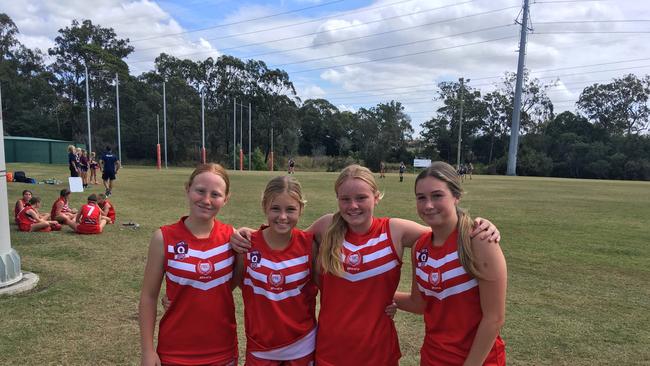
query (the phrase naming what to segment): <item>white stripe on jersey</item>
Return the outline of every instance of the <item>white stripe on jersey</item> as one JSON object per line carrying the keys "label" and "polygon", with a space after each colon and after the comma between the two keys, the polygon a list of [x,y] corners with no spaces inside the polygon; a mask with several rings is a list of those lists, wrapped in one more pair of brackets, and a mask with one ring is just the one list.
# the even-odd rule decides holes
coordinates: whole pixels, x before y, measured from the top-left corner
{"label": "white stripe on jersey", "polygon": [[190,286],[196,288],[200,290],[208,290],[228,282],[232,277],[232,271],[225,275],[216,279],[206,282],[199,281],[186,278],[174,275],[169,272],[166,273],[168,279],[173,282],[177,283],[184,286]]}
{"label": "white stripe on jersey", "polygon": [[[190,248],[186,254],[187,257],[193,257],[202,259],[206,259],[212,257],[230,250],[230,243],[226,243],[222,245],[211,249],[206,251],[195,250]],[[168,253],[175,253],[173,245],[168,245]]]}
{"label": "white stripe on jersey", "polygon": [[458,294],[466,291],[478,286],[478,282],[475,278],[468,281],[452,287],[445,289],[440,292],[436,292],[425,288],[420,284],[418,282],[418,287],[421,292],[428,296],[436,297],[438,300],[442,300],[450,296]]}
{"label": "white stripe on jersey", "polygon": [[[373,261],[377,259],[379,259],[391,254],[392,252],[392,246],[388,246],[383,249],[377,251],[363,256],[363,263],[368,263]],[[343,254],[341,254],[341,261],[345,263],[346,256]]]}
{"label": "white stripe on jersey", "polygon": [[[177,261],[169,259],[167,263],[169,267],[186,271],[196,273],[196,264],[189,263]],[[226,259],[221,261],[214,264],[214,271],[218,271],[227,267],[231,265],[234,261],[234,256],[231,256]]]}
{"label": "white stripe on jersey", "polygon": [[263,351],[251,352],[255,357],[267,360],[278,360],[278,361],[299,359],[313,353],[315,349],[317,326],[305,336],[293,343],[282,347],[267,351]]}
{"label": "white stripe on jersey", "polygon": [[365,279],[379,275],[388,271],[398,266],[398,260],[393,260],[389,262],[377,267],[355,274],[351,274],[347,272],[343,272],[343,278],[349,281],[354,282],[360,281]]}
{"label": "white stripe on jersey", "polygon": [[345,248],[352,252],[356,252],[364,248],[376,245],[376,244],[384,241],[388,239],[387,233],[383,233],[378,237],[369,239],[365,244],[357,245],[351,243],[346,240],[342,241]]}
{"label": "white stripe on jersey", "polygon": [[251,287],[255,294],[264,296],[270,300],[275,301],[280,301],[290,297],[298,296],[301,292],[302,288],[304,287],[305,283],[304,283],[297,287],[293,289],[285,291],[279,293],[269,292],[264,289],[260,287],[255,286],[250,279],[244,279],[243,284]]}
{"label": "white stripe on jersey", "polygon": [[[298,281],[308,276],[310,272],[308,269],[304,271],[285,276],[285,283],[290,283]],[[247,272],[251,277],[259,281],[264,283],[268,283],[267,280],[267,276],[255,271],[248,266]]]}
{"label": "white stripe on jersey", "polygon": [[456,259],[458,259],[458,255],[457,250],[453,252],[448,254],[444,257],[440,259],[436,260],[437,259],[428,258],[426,264],[431,267],[436,268],[436,269],[441,267],[447,263]]}
{"label": "white stripe on jersey", "polygon": [[306,263],[309,261],[309,255],[304,256],[279,262],[275,262],[262,258],[259,264],[261,266],[267,267],[267,268],[278,271],[284,269],[285,269]]}
{"label": "white stripe on jersey", "polygon": [[[442,273],[442,280],[443,282],[449,279],[451,279],[462,275],[467,273],[464,269],[464,267],[460,266],[448,271]],[[429,275],[420,268],[417,268],[416,271],[417,276],[423,280],[423,281],[428,282],[429,280]]]}

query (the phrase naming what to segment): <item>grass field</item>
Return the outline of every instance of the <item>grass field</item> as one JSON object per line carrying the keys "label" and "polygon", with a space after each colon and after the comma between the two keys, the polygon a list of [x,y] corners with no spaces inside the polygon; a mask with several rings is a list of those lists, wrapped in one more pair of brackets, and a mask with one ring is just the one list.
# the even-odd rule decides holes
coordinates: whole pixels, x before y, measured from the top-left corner
{"label": "grass field", "polygon": [[[490,218],[500,229],[509,271],[506,323],[502,333],[507,345],[508,363],[514,365],[650,365],[650,183],[490,176],[476,176],[465,184],[466,196],[462,203],[472,214]],[[57,233],[21,233],[11,224],[12,245],[22,257],[22,269],[40,275],[38,287],[29,293],[11,297],[0,297],[0,365],[130,365],[139,363],[137,305],[147,246],[152,232],[160,225],[174,222],[187,211],[183,187],[191,169],[171,169],[159,172],[151,168],[129,166],[120,171],[111,201],[116,205],[118,224],[110,226],[100,236],[79,236],[66,229]],[[219,215],[222,221],[238,226],[257,227],[263,220],[259,202],[262,189],[273,172],[231,173],[232,198]],[[333,187],[335,173],[299,173],[295,175],[302,183],[309,203],[299,226],[305,227],[321,214],[335,210]],[[409,174],[401,185],[396,175],[390,175],[379,183],[386,195],[377,210],[377,216],[393,216],[417,220],[413,190],[414,177]],[[417,365],[424,324],[418,316],[400,313],[396,319],[403,355],[401,365]],[[47,212],[62,186],[9,183],[10,210],[22,190],[28,188],[44,199],[44,208]],[[30,177],[66,179],[66,166],[28,164],[9,164],[8,171],[25,170]],[[405,259],[401,288],[410,289],[410,263]],[[131,220],[141,224],[139,230],[123,229],[118,223]],[[72,205],[81,206],[87,194],[72,195]],[[241,347],[243,343],[241,303],[237,289]],[[91,192],[101,192],[99,185]]]}

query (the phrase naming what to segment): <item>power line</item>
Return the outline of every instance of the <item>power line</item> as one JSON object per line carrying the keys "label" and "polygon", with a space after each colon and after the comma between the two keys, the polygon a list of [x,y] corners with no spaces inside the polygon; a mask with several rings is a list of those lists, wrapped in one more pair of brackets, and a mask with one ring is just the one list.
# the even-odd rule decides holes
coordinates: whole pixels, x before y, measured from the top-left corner
{"label": "power line", "polygon": [[130,42],[137,42],[161,38],[170,36],[174,36],[202,31],[212,29],[220,28],[229,26],[236,25],[258,20],[267,19],[279,16],[284,15],[290,14],[321,7],[327,6],[338,3],[344,2],[346,0],[336,0],[327,2],[306,7],[283,12],[277,13],[272,14],[260,17],[246,19],[244,20],[227,23],[224,23],[209,27],[201,28],[175,33],[144,38],[133,40]]}

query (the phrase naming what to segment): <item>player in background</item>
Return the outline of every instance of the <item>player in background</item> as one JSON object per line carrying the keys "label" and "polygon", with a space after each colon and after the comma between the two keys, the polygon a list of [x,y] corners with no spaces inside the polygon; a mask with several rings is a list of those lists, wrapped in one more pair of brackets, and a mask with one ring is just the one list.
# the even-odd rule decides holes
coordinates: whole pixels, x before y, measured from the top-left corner
{"label": "player in background", "polygon": [[69,198],[71,194],[70,189],[61,189],[59,198],[53,203],[50,213],[50,218],[57,221],[62,224],[68,224],[68,222],[75,220],[75,216],[77,211],[69,207]]}
{"label": "player in background", "polygon": [[87,203],[81,206],[74,219],[67,222],[66,224],[79,234],[100,234],[103,230],[104,226],[111,220],[107,217],[102,215],[102,211],[97,204],[97,198],[96,194],[90,194],[87,199]]}
{"label": "player in background", "polygon": [[32,197],[33,193],[29,190],[23,190],[22,193],[22,197],[18,200],[17,200],[15,204],[14,211],[15,222],[17,225],[19,224],[18,217],[19,212],[27,205]]}
{"label": "player in background", "polygon": [[30,232],[41,231],[41,232],[58,231],[61,229],[61,225],[57,221],[43,219],[38,210],[41,206],[41,201],[40,197],[32,196],[27,204],[25,204],[17,216],[17,221],[20,231]]}
{"label": "player in background", "polygon": [[97,195],[98,199],[97,203],[100,208],[101,208],[102,212],[102,214],[110,219],[109,225],[110,224],[114,224],[116,219],[116,215],[115,210],[113,203],[109,201],[105,194],[101,193]]}
{"label": "player in background", "polygon": [[462,194],[461,179],[452,166],[443,162],[434,162],[429,168],[421,172],[416,179],[415,190],[417,211],[422,220],[432,229],[420,237],[412,251],[412,287],[410,293],[395,293],[395,301],[399,309],[424,315],[425,327],[425,337],[420,353],[422,366],[445,365],[483,365],[500,366],[505,365],[505,347],[499,333],[505,318],[505,302],[507,279],[506,263],[500,246],[490,244],[478,237],[471,237],[472,223],[470,216],[458,207]]}

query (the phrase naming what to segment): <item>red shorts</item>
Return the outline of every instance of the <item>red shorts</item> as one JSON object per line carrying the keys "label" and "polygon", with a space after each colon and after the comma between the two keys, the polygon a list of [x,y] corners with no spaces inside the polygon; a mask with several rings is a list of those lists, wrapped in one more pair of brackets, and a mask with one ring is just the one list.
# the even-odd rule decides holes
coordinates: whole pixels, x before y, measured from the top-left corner
{"label": "red shorts", "polygon": [[[30,232],[32,224],[20,224],[19,226],[19,230],[25,232]],[[49,226],[46,227],[40,230],[37,231],[39,232],[48,232],[52,231],[52,228]]]}
{"label": "red shorts", "polygon": [[98,225],[78,224],[77,227],[76,232],[80,234],[99,234],[102,232],[100,226]]}
{"label": "red shorts", "polygon": [[311,354],[298,359],[290,360],[276,361],[278,360],[268,360],[257,358],[247,351],[246,357],[245,366],[314,366],[314,353]]}
{"label": "red shorts", "polygon": [[[202,364],[199,366],[237,366],[237,359],[236,359],[225,362],[218,362],[206,364]],[[170,363],[163,363],[160,365],[165,366],[182,366],[182,365]]]}

